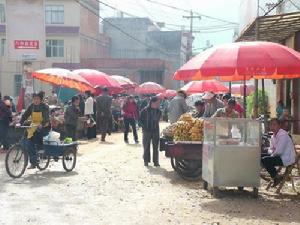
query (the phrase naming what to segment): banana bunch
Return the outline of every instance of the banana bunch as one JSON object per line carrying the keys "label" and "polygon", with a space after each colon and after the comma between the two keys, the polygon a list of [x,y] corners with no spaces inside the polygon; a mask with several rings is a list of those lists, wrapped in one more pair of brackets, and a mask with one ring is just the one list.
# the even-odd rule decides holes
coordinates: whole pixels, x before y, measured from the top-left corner
{"label": "banana bunch", "polygon": [[194,119],[193,123],[193,127],[190,129],[189,133],[192,141],[203,141],[203,121],[204,120],[196,118],[198,119]]}
{"label": "banana bunch", "polygon": [[196,118],[198,119],[193,118],[190,114],[187,113],[182,115],[177,123],[175,123],[176,125],[174,136],[175,141],[202,141],[203,139],[203,121],[204,120]]}
{"label": "banana bunch", "polygon": [[176,129],[174,135],[175,142],[176,141],[190,141],[191,139],[189,132],[189,131],[191,128],[191,123],[183,121],[179,121],[177,122],[176,123]]}
{"label": "banana bunch", "polygon": [[169,137],[173,138],[176,130],[177,125],[176,124],[175,122],[174,124],[172,124],[165,128],[162,132],[165,137]]}

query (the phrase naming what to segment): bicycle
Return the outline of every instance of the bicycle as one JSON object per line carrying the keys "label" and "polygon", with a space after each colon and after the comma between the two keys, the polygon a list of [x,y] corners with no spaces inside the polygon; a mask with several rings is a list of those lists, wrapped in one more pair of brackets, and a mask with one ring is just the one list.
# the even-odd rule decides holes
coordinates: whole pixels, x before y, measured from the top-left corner
{"label": "bicycle", "polygon": [[[77,156],[77,148],[78,146],[76,142],[68,143],[61,143],[49,141],[45,141],[42,145],[35,144],[34,148],[37,152],[37,167],[40,171],[44,170],[49,166],[51,159],[57,162],[61,158],[62,160],[63,168],[68,172],[72,171],[75,168]],[[13,178],[20,178],[25,172],[28,165],[29,155],[28,150],[25,145],[26,138],[24,134],[19,142],[13,145],[8,151],[5,158],[5,165],[6,171],[9,176]],[[34,126],[20,126],[16,128],[25,129],[31,128]]]}

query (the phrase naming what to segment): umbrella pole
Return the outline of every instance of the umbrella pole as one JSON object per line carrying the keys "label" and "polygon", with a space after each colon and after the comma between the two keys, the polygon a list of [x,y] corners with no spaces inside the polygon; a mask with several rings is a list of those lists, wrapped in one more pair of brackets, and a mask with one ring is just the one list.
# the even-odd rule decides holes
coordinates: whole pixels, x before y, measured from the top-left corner
{"label": "umbrella pole", "polygon": [[246,92],[246,78],[244,74],[243,87],[243,98],[244,112],[244,118],[246,118],[246,110],[247,106],[246,97],[247,93]]}
{"label": "umbrella pole", "polygon": [[262,79],[262,101],[263,107],[264,123],[265,131],[267,131],[267,109],[265,95],[265,88],[264,79]]}
{"label": "umbrella pole", "polygon": [[229,85],[229,91],[231,94],[232,86],[232,82],[230,80]]}

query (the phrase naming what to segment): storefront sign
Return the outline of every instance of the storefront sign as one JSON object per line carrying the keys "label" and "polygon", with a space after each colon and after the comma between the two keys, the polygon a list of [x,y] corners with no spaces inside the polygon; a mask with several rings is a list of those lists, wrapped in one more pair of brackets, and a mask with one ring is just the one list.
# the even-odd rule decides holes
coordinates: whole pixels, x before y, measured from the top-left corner
{"label": "storefront sign", "polygon": [[39,49],[39,41],[37,40],[16,40],[15,39],[14,44],[15,49]]}

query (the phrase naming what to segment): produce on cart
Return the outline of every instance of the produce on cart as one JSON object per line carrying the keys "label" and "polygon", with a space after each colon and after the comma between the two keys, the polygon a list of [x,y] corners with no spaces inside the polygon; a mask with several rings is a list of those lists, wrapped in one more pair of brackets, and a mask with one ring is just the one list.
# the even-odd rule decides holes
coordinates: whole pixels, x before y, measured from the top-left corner
{"label": "produce on cart", "polygon": [[166,157],[171,157],[171,164],[174,170],[183,178],[187,180],[197,180],[201,179],[202,163],[202,151],[203,129],[203,119],[196,119],[191,116],[192,115],[187,113],[182,115],[179,119],[179,121],[170,125],[162,131],[163,136],[160,143],[160,150],[165,152]]}
{"label": "produce on cart", "polygon": [[260,185],[260,154],[261,130],[259,122],[260,121],[248,119],[215,118],[205,119],[204,128],[204,137],[202,163],[202,177],[204,181],[204,187],[206,190],[209,184],[213,193],[216,197],[219,195],[219,187],[237,187],[241,190],[245,187],[249,187],[253,188],[253,193],[256,198],[258,194],[258,188]]}

